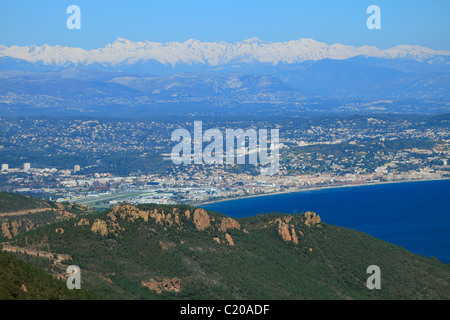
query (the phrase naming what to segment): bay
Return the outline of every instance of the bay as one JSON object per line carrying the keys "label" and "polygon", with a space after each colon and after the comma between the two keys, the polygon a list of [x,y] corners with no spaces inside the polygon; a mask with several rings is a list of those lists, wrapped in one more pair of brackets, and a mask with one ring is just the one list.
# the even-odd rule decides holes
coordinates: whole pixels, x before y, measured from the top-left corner
{"label": "bay", "polygon": [[428,257],[434,256],[445,263],[450,263],[450,180],[426,181],[332,188],[244,198],[202,205],[200,207],[225,214],[237,218],[275,212],[284,213],[301,213],[307,211],[315,211],[325,223],[354,229],[403,247],[417,254],[422,254]]}

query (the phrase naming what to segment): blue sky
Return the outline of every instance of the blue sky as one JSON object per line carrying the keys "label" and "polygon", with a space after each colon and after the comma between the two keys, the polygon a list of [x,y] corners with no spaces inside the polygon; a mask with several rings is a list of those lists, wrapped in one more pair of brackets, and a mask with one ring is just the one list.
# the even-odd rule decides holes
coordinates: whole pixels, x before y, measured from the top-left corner
{"label": "blue sky", "polygon": [[[0,45],[41,45],[46,44],[79,47],[87,49],[102,47],[120,37],[135,41],[148,40],[157,42],[184,41],[192,38],[204,41],[220,41],[235,42],[254,37],[267,41],[285,41],[303,38],[310,38],[330,44],[337,43],[352,45],[373,45],[383,49],[402,44],[426,46],[438,50],[450,50],[450,20],[448,16],[450,12],[450,0],[419,1],[415,0],[264,0],[62,0],[0,0]],[[66,26],[67,15],[66,10],[70,4],[77,4],[81,10],[81,30],[69,30]],[[374,4],[381,8],[381,30],[368,30],[365,22],[369,16],[366,12],[367,7]]]}

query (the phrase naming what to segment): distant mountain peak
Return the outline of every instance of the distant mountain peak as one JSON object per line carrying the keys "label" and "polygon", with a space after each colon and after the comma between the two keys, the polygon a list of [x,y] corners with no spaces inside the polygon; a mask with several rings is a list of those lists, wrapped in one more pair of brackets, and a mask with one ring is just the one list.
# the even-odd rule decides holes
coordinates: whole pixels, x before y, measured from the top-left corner
{"label": "distant mountain peak", "polygon": [[261,44],[265,42],[260,39],[256,37],[252,37],[254,38],[245,39],[247,40],[242,41],[242,43],[255,44]]}
{"label": "distant mountain peak", "polygon": [[389,49],[382,50],[372,46],[364,46],[358,47],[336,43],[331,45],[309,38],[305,38],[283,42],[267,42],[255,37],[233,43],[223,42],[204,42],[194,39],[190,39],[184,42],[172,42],[162,43],[147,41],[134,42],[120,37],[113,42],[102,48],[86,50],[80,48],[43,45],[39,46],[34,45],[27,47],[14,46],[8,47],[0,45],[0,57],[18,59],[33,63],[41,63],[45,65],[61,66],[98,64],[106,66],[124,65],[132,65],[138,63],[158,63],[165,66],[186,65],[195,65],[218,66],[234,63],[250,64],[255,63],[267,63],[275,65],[280,63],[291,64],[310,60],[315,61],[326,59],[342,60],[358,56],[363,56],[387,59],[406,59],[422,61],[440,56],[450,56],[450,51],[437,51],[421,46],[399,45]]}

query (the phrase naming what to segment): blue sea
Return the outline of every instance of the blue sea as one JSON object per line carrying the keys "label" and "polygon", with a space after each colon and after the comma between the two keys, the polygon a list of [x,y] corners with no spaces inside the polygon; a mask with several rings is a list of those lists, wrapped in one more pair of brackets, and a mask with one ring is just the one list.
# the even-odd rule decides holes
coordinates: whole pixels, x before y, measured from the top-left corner
{"label": "blue sea", "polygon": [[245,198],[200,206],[204,208],[234,217],[245,217],[263,213],[279,212],[284,213],[301,213],[305,211],[315,211],[325,223],[346,227],[362,231],[375,237],[401,246],[417,254],[422,254],[428,257],[434,256],[445,263],[450,263],[450,180],[441,180],[437,181],[427,181],[398,183],[336,188]]}

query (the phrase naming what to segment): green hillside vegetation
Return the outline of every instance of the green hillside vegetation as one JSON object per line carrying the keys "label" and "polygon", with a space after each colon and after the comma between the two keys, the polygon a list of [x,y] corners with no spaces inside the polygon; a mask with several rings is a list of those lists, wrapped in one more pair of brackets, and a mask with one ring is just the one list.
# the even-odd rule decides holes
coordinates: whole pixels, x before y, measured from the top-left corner
{"label": "green hillside vegetation", "polygon": [[[123,205],[102,213],[80,216],[36,229],[13,238],[8,245],[58,254],[66,254],[71,257],[59,264],[51,260],[22,253],[15,253],[18,257],[54,275],[61,274],[69,264],[78,265],[81,269],[83,288],[106,299],[449,299],[450,267],[438,261],[414,254],[401,247],[374,238],[362,232],[326,224],[313,213],[289,215],[275,213],[239,219],[232,219],[221,214],[187,206],[177,205]],[[369,275],[366,271],[369,265],[378,265],[381,270],[381,290],[369,290],[365,285]]]}
{"label": "green hillside vegetation", "polygon": [[34,198],[17,194],[6,192],[0,191],[0,213],[13,212],[25,210],[44,208],[50,208],[51,206],[49,202]]}
{"label": "green hillside vegetation", "polygon": [[2,237],[9,239],[19,234],[41,226],[53,223],[73,217],[80,214],[89,214],[97,212],[89,207],[82,205],[67,203],[59,203],[32,198],[18,194],[4,192],[0,192],[0,240]]}
{"label": "green hillside vegetation", "polygon": [[0,300],[78,300],[95,299],[96,297],[84,290],[69,290],[64,282],[56,280],[43,271],[29,265],[10,254],[0,252]]}

